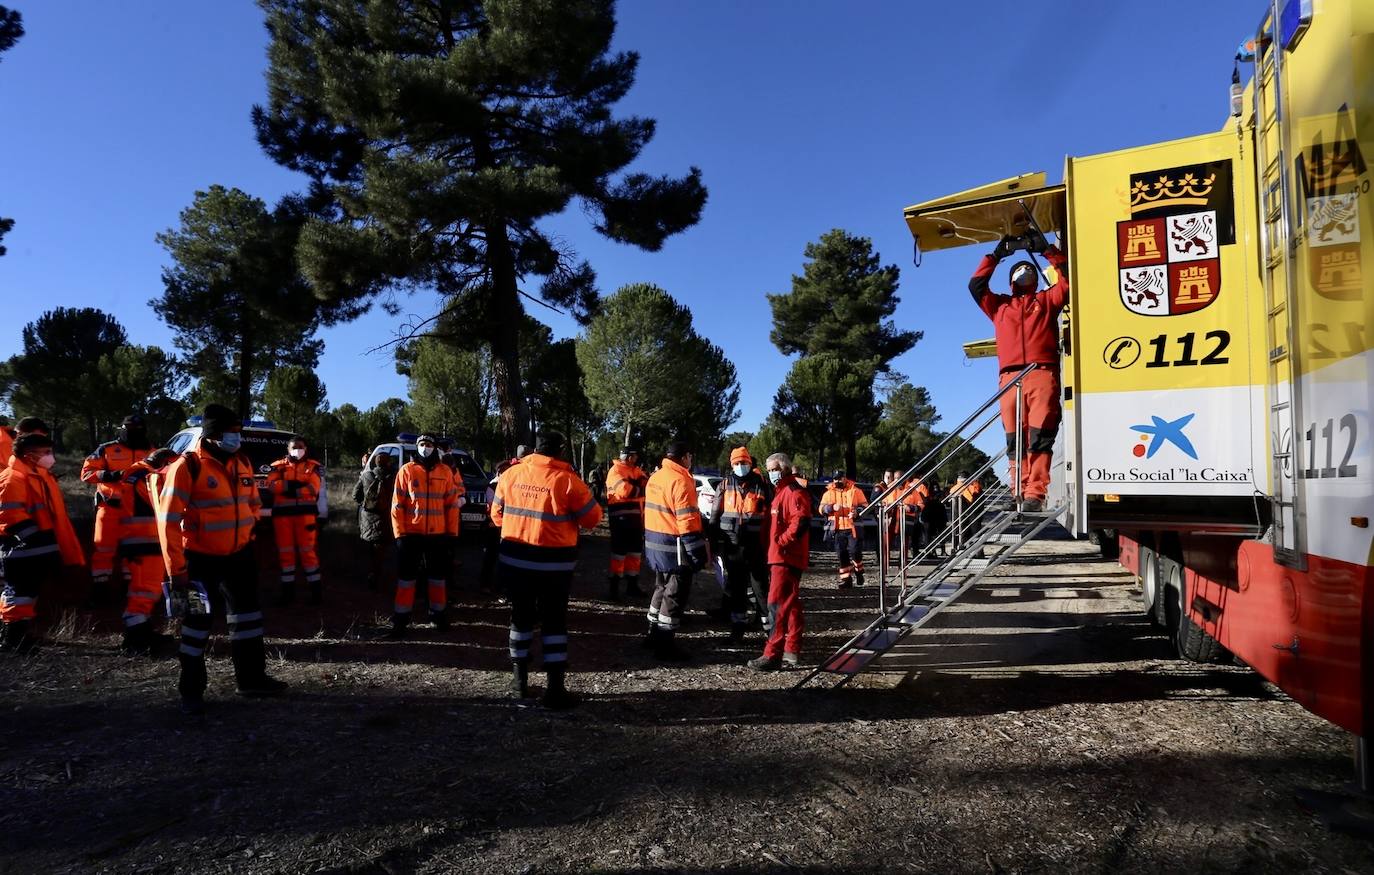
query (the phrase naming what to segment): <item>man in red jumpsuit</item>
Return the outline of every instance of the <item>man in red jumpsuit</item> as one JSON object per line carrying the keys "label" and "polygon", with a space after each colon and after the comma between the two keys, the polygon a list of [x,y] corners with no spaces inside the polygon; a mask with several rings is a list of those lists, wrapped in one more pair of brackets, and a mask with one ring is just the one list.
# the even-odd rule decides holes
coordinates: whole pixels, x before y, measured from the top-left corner
{"label": "man in red jumpsuit", "polygon": [[1043,246],[1043,237],[1035,236],[1041,243],[1032,247],[1041,250],[1057,274],[1053,286],[1037,293],[1039,272],[1033,261],[1020,261],[1010,269],[1010,295],[992,293],[988,284],[999,262],[1013,251],[1011,239],[1004,237],[992,253],[983,257],[968,286],[977,305],[993,321],[1002,387],[1028,365],[1038,365],[1022,380],[1021,443],[1024,459],[1016,459],[1016,392],[1012,388],[1001,398],[1001,417],[1008,441],[1009,483],[1021,483],[1021,511],[1036,512],[1043,510],[1049,482],[1053,446],[1061,418],[1059,373],[1058,316],[1068,301],[1067,259],[1055,246]]}
{"label": "man in red jumpsuit", "polygon": [[768,477],[775,490],[769,517],[764,521],[761,533],[770,570],[770,587],[767,606],[771,621],[771,632],[762,656],[748,662],[749,667],[759,672],[798,666],[803,622],[803,615],[799,594],[800,580],[809,563],[809,544],[811,501],[806,489],[800,486],[791,472],[791,459],[784,453],[774,453],[765,461]]}

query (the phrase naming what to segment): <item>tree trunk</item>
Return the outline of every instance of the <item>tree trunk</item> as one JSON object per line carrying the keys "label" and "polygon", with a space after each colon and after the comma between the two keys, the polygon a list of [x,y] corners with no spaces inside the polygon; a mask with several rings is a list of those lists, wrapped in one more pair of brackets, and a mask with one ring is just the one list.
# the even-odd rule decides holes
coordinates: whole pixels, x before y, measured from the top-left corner
{"label": "tree trunk", "polygon": [[238,379],[237,404],[239,417],[246,422],[251,418],[251,400],[253,352],[246,336],[241,334],[238,360]]}
{"label": "tree trunk", "polygon": [[93,451],[99,444],[98,426],[96,416],[93,412],[87,414],[90,445]]}
{"label": "tree trunk", "polygon": [[520,322],[523,314],[518,297],[518,283],[510,241],[504,221],[496,219],[487,228],[487,254],[492,273],[492,319],[489,339],[492,351],[501,423],[507,451],[512,454],[516,445],[530,442],[528,424],[530,417],[522,386],[519,357]]}
{"label": "tree trunk", "polygon": [[846,434],[844,441],[844,455],[845,471],[846,477],[852,478],[856,476],[857,470],[856,452],[857,438],[852,434]]}

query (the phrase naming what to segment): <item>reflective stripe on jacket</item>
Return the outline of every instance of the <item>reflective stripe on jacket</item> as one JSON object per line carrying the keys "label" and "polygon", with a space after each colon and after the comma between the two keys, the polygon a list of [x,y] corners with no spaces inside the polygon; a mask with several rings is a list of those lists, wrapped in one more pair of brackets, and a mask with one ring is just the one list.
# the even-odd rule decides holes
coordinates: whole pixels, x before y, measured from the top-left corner
{"label": "reflective stripe on jacket", "polygon": [[450,466],[438,461],[429,469],[418,462],[412,461],[403,466],[397,476],[393,492],[391,516],[395,537],[410,535],[446,535],[455,536],[459,534],[459,498],[465,494],[465,488]]}
{"label": "reflective stripe on jacket", "polygon": [[61,490],[50,472],[11,455],[8,466],[0,471],[0,536],[9,541],[4,558],[13,559],[59,553],[63,563],[69,565],[83,565],[85,557],[67,514]]}
{"label": "reflective stripe on jacket", "polygon": [[665,457],[660,469],[649,478],[646,489],[645,522],[645,552],[649,567],[655,571],[667,573],[686,563],[699,570],[706,565],[707,553],[695,482],[687,468]]}
{"label": "reflective stripe on jacket", "polygon": [[606,475],[607,512],[609,516],[642,516],[644,512],[645,498],[645,489],[648,478],[642,469],[623,460],[615,459]]}
{"label": "reflective stripe on jacket", "polygon": [[186,573],[185,551],[225,557],[240,550],[251,542],[261,506],[252,463],[244,453],[235,453],[223,464],[202,447],[184,454],[165,468],[157,510],[159,539],[168,573],[174,575]]}
{"label": "reflective stripe on jacket", "polygon": [[128,470],[137,461],[147,456],[151,448],[132,449],[116,440],[99,445],[83,462],[80,475],[82,481],[96,486],[96,503],[100,507],[121,496],[120,481],[105,482],[101,480],[101,474],[107,471],[121,473]]}
{"label": "reflective stripe on jacket", "polygon": [[855,531],[853,514],[861,510],[867,501],[862,491],[854,483],[845,480],[843,488],[837,488],[837,484],[833,483],[828,486],[821,500],[820,507],[821,514],[831,517],[837,531]]}
{"label": "reflective stripe on jacket", "polygon": [[[273,495],[272,516],[313,515],[318,514],[318,501],[322,486],[322,469],[319,463],[307,458],[299,461],[288,458],[272,462],[267,484]],[[294,495],[289,494],[291,482],[297,484]]]}
{"label": "reflective stripe on jacket", "polygon": [[157,507],[159,492],[157,481],[161,477],[144,461],[140,460],[132,465],[118,485],[120,489],[119,552],[121,556],[159,555],[161,550],[158,532]]}
{"label": "reflective stripe on jacket", "polygon": [[1043,253],[1057,274],[1057,282],[1044,292],[1004,295],[990,292],[989,281],[999,262],[991,255],[984,256],[969,283],[970,292],[980,308],[993,322],[1000,370],[1019,368],[1032,363],[1057,365],[1059,361],[1058,336],[1058,316],[1068,301],[1069,290],[1066,258],[1053,245]]}
{"label": "reflective stripe on jacket", "polygon": [[757,472],[752,471],[741,478],[732,473],[723,478],[716,492],[710,522],[728,536],[731,543],[741,543],[741,533],[747,533],[748,538],[757,538],[757,533],[769,511],[769,491]]}
{"label": "reflective stripe on jacket", "polygon": [[501,564],[535,571],[572,571],[577,559],[578,529],[593,529],[601,520],[602,510],[586,485],[567,462],[536,453],[524,458],[520,465],[509,467],[498,479],[490,512],[493,523],[500,527],[501,539],[499,558]]}

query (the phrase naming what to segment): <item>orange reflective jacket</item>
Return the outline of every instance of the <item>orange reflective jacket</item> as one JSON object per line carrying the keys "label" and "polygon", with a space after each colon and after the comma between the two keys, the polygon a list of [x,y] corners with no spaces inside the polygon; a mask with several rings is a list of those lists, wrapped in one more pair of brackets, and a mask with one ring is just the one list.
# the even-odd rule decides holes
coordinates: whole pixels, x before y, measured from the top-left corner
{"label": "orange reflective jacket", "polygon": [[221,556],[229,555],[247,547],[252,540],[254,526],[259,517],[261,505],[252,462],[242,453],[235,453],[223,464],[204,448],[198,448],[173,461],[164,471],[157,510],[159,538],[168,574],[177,575],[186,573],[185,551]]}
{"label": "orange reflective jacket", "polygon": [[967,482],[959,479],[951,488],[949,494],[952,495],[959,494],[966,502],[972,502],[982,491],[981,483],[975,480]]}
{"label": "orange reflective jacket", "polygon": [[0,472],[0,537],[16,539],[5,556],[10,559],[57,553],[65,565],[82,565],[86,560],[67,514],[61,490],[55,479],[47,470],[11,456],[9,465]]}
{"label": "orange reflective jacket", "polygon": [[96,505],[101,506],[112,503],[117,506],[121,491],[120,478],[115,476],[128,470],[137,461],[145,457],[151,452],[151,448],[132,449],[117,440],[99,445],[83,462],[80,475],[82,481],[96,486]]}
{"label": "orange reflective jacket", "polygon": [[645,546],[649,567],[655,571],[668,573],[685,563],[698,568],[705,567],[706,549],[695,481],[688,469],[668,458],[664,458],[660,469],[649,478],[646,488],[645,523]]}
{"label": "orange reflective jacket", "polygon": [[13,429],[8,426],[0,426],[0,471],[8,466],[10,458],[13,453],[13,443],[15,435]]}
{"label": "orange reflective jacket", "polygon": [[829,484],[822,498],[819,509],[822,515],[830,516],[834,522],[836,531],[855,531],[853,514],[861,510],[867,502],[865,495],[857,486],[850,481],[845,480]]}
{"label": "orange reflective jacket", "polygon": [[272,516],[315,515],[318,511],[318,500],[322,487],[322,467],[315,461],[307,458],[300,461],[287,458],[273,462],[267,480],[268,487],[273,495]]}
{"label": "orange reflective jacket", "polygon": [[648,476],[638,465],[631,465],[625,461],[615,459],[607,473],[606,482],[607,509],[609,516],[642,516],[644,512],[645,492]]}
{"label": "orange reflective jacket", "polygon": [[140,460],[127,469],[123,480],[117,484],[120,488],[119,551],[121,556],[159,555],[161,551],[158,533],[157,504],[159,496],[161,475],[144,461]]}
{"label": "orange reflective jacket", "polygon": [[[511,466],[496,482],[496,496],[492,503],[492,522],[502,529],[502,562],[523,567],[538,567],[542,570],[567,570],[560,567],[540,566],[511,561],[508,557],[525,558],[526,551],[516,548],[514,544],[564,550],[577,547],[577,529],[595,529],[603,514],[591,491],[569,464],[534,452],[516,466]],[[539,563],[539,554],[529,554],[530,563]]]}
{"label": "orange reflective jacket", "polygon": [[457,536],[459,532],[459,498],[465,494],[465,488],[449,466],[441,462],[435,463],[430,470],[418,462],[412,461],[403,466],[398,473],[393,491],[391,517],[394,535],[399,538],[408,535],[442,535]]}
{"label": "orange reflective jacket", "polygon": [[752,542],[757,540],[757,533],[769,511],[770,497],[762,479],[756,472],[752,471],[741,478],[731,473],[723,478],[716,491],[711,516],[712,523],[734,543],[739,543],[739,533],[747,531]]}

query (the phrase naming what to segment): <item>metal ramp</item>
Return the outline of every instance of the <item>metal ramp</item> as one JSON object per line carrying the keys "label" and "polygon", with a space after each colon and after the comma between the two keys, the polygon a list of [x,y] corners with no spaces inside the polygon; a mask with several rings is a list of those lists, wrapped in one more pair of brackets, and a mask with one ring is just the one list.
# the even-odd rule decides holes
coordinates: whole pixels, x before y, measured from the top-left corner
{"label": "metal ramp", "polygon": [[[1001,419],[998,407],[1003,396],[1014,391],[1019,422],[1023,378],[1037,366],[1031,365],[1020,372],[892,485],[874,496],[860,516],[872,513],[878,517],[879,547],[878,616],[796,684],[794,689],[804,687],[822,675],[839,677],[834,686],[843,686],[897,644],[946,608],[1069,510],[1067,500],[1041,512],[1020,512],[1019,483],[988,489],[968,499],[962,491],[942,497],[931,495],[926,501],[940,501],[950,505],[950,526],[940,537],[922,545],[909,544],[907,526],[901,524],[904,502],[915,489],[948,463],[967,441],[973,440]],[[1009,453],[1005,448],[968,477],[975,482]],[[891,538],[888,520],[897,515],[896,538]],[[890,554],[895,547],[898,557],[895,568]],[[1019,438],[1013,451],[1022,458]]]}

